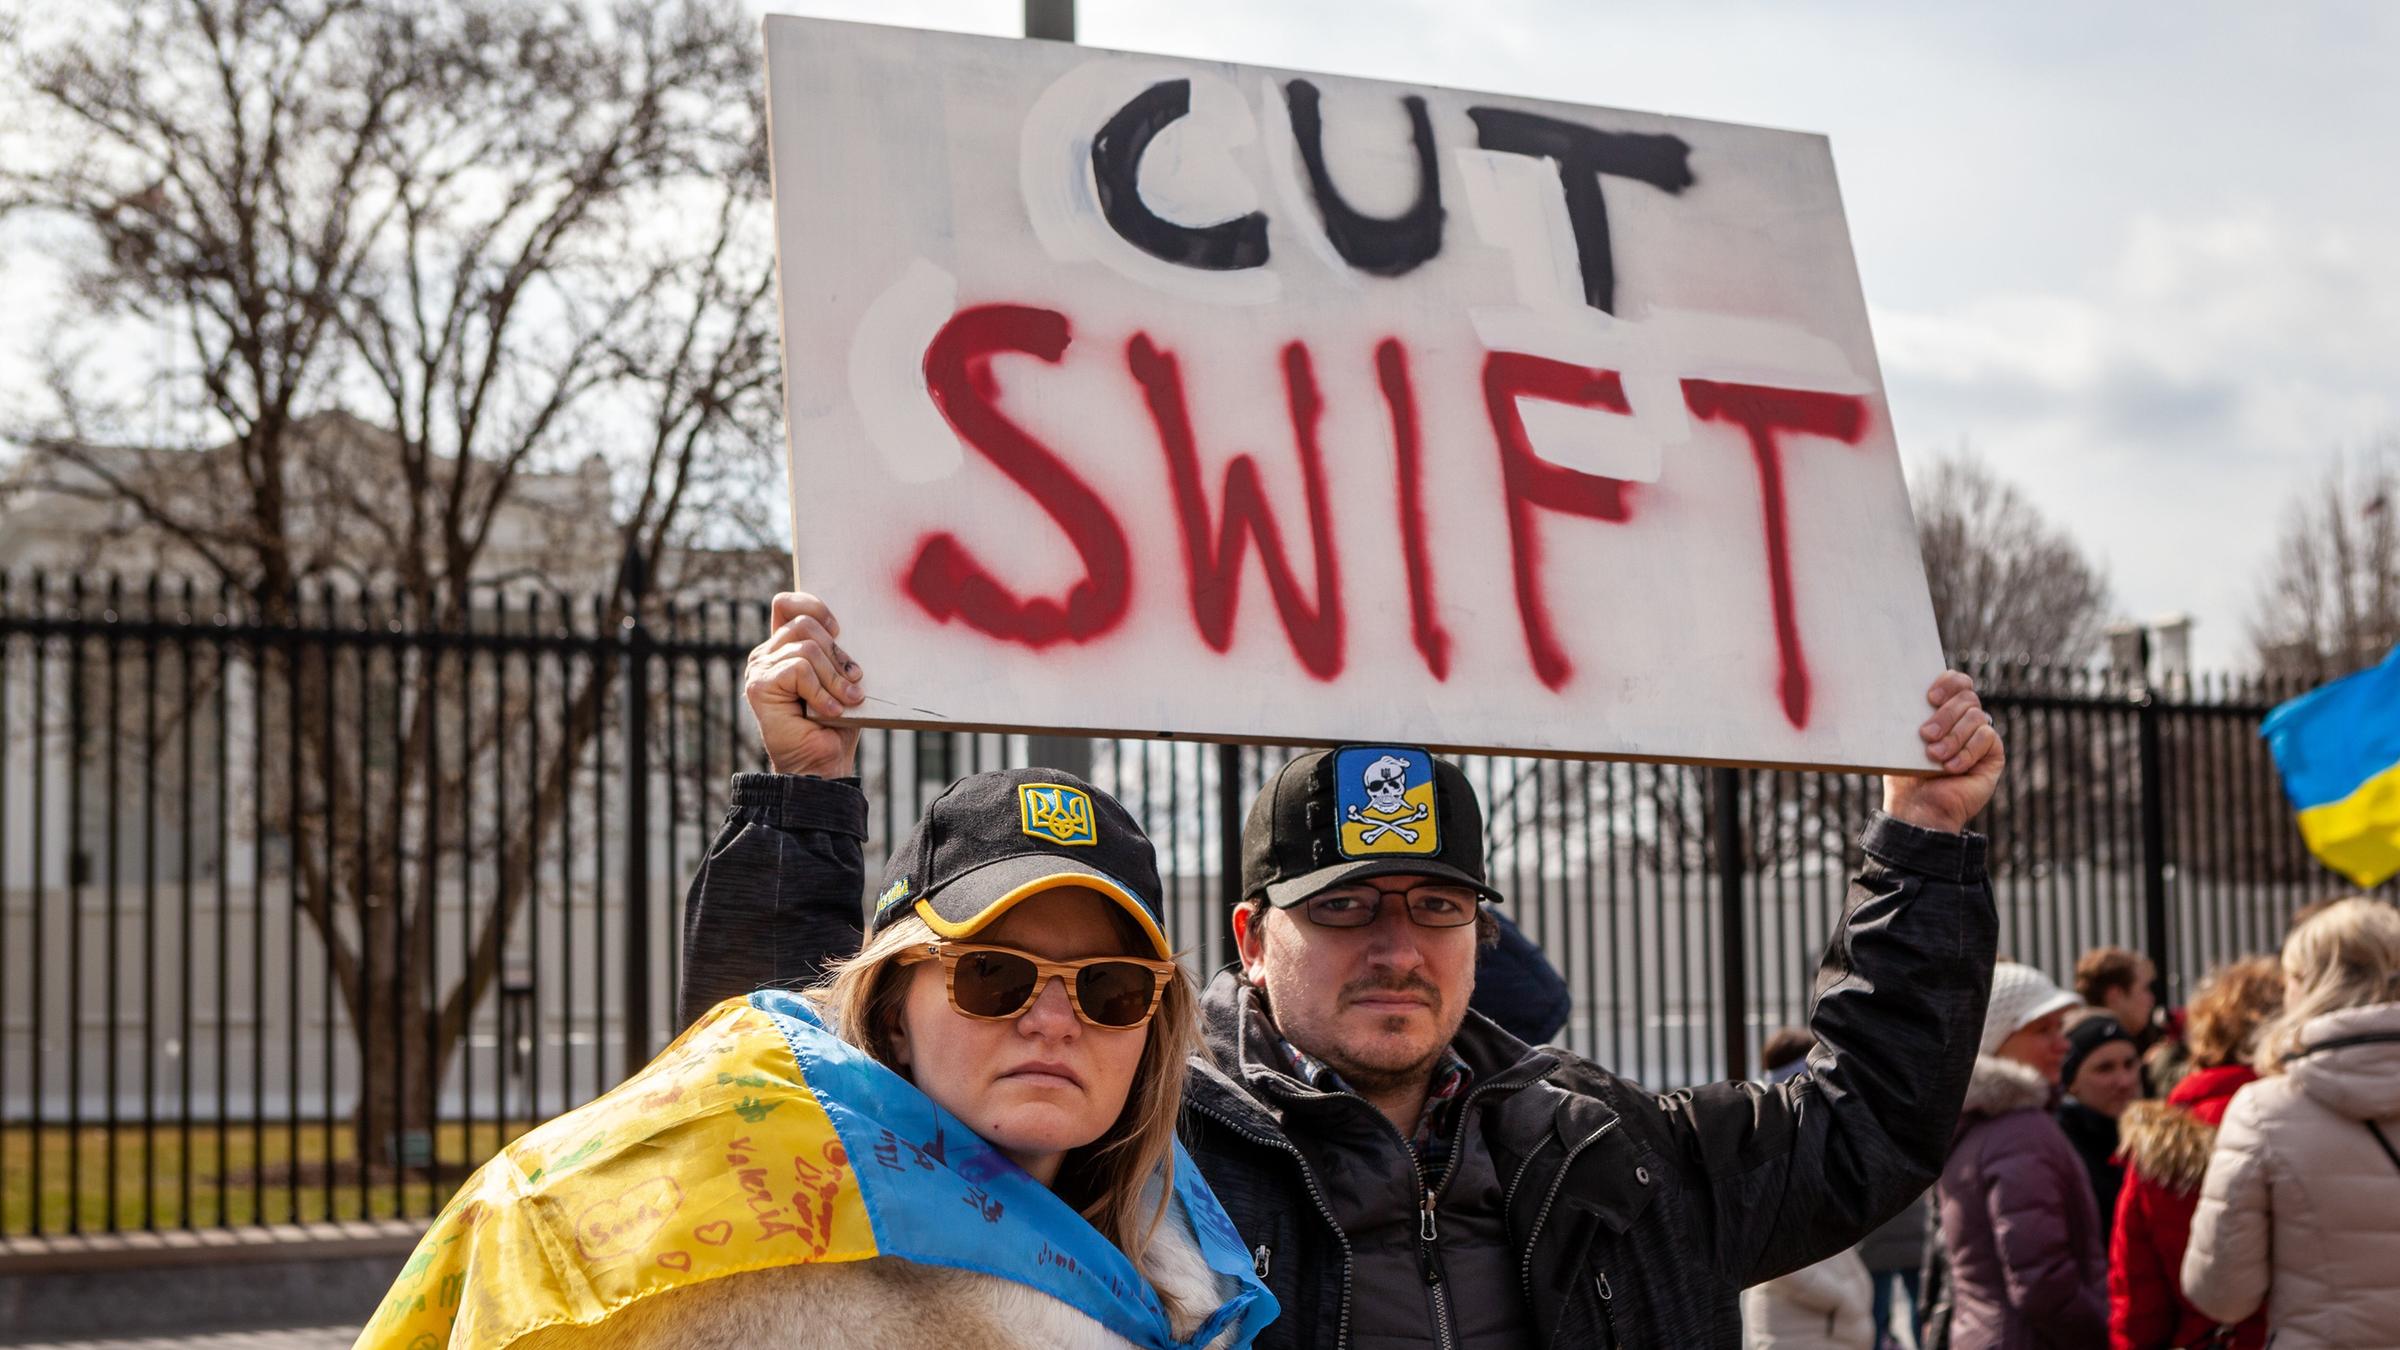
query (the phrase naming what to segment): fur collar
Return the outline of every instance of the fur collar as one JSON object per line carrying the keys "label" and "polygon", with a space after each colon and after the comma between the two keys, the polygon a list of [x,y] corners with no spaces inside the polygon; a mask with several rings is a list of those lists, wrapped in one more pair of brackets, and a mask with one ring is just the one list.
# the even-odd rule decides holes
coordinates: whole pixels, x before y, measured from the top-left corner
{"label": "fur collar", "polygon": [[2056,1091],[2055,1087],[2034,1069],[2010,1060],[1990,1055],[1977,1055],[1962,1108],[1962,1116],[1996,1116],[2021,1109],[2047,1109]]}
{"label": "fur collar", "polygon": [[[1153,1232],[1151,1243],[1139,1265],[1151,1281],[1169,1315],[1171,1328],[1177,1339],[1189,1339],[1232,1292],[1208,1264],[1192,1235],[1191,1220],[1179,1200],[1170,1202],[1169,1212]],[[1144,1198],[1146,1204],[1154,1203],[1158,1181],[1154,1178]]]}
{"label": "fur collar", "polygon": [[2199,1189],[2218,1131],[2186,1108],[2168,1102],[2138,1101],[2129,1106],[2119,1120],[2120,1154],[2139,1178],[2170,1191],[2187,1194]]}

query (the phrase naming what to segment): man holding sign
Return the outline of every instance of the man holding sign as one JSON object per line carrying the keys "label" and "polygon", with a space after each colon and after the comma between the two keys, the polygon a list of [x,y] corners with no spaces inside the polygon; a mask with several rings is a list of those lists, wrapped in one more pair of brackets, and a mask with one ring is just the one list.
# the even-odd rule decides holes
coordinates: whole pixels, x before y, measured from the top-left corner
{"label": "man holding sign", "polygon": [[[1737,1346],[1739,1289],[1841,1251],[1921,1193],[1939,1169],[1976,1049],[1997,941],[1981,838],[1963,830],[1989,799],[2006,756],[1969,680],[1952,672],[1927,691],[1932,713],[1920,728],[1932,777],[1892,776],[1820,977],[1810,1074],[1772,1088],[1734,1081],[1660,1096],[1560,1049],[1527,1047],[1470,1011],[1480,905],[1502,898],[1484,875],[1481,812],[1462,773],[1416,747],[1355,747],[1303,755],[1264,788],[1243,832],[1243,901],[1231,917],[1241,961],[1216,975],[1203,1001],[1212,1059],[1194,1059],[1185,1090],[1184,1139],[1284,1310],[1257,1343],[1268,1346]],[[775,773],[738,776],[733,814],[691,889],[685,934],[686,1010],[762,985],[807,981],[858,932],[866,801],[852,778],[857,730],[822,723],[861,704],[865,671],[838,643],[839,621],[814,596],[778,596],[775,633],[751,655],[747,694]]]}
{"label": "man holding sign", "polygon": [[[1939,1168],[1979,1036],[1997,929],[1971,819],[1990,797],[2004,752],[1967,679],[1944,673],[1829,148],[1820,136],[1427,87],[778,17],[765,22],[793,513],[811,582],[873,618],[874,700],[821,600],[782,595],[747,690],[776,774],[746,776],[687,907],[686,1009],[765,983],[804,981],[856,939],[866,805],[850,775],[858,724],[1342,743],[1284,766],[1248,817],[1233,930],[1240,957],[1207,991],[1205,1056],[1185,1082],[1183,1135],[1284,1311],[1258,1343],[1289,1346],[1735,1346],[1738,1290],[1845,1248],[1925,1189]],[[1811,1074],[1773,1089],[1733,1083],[1659,1096],[1569,1053],[1527,1047],[1469,1009],[1489,884],[1478,802],[1428,746],[1877,771],[1892,775],[1820,983]]]}
{"label": "man holding sign", "polygon": [[1944,664],[1828,145],[1821,136],[1444,89],[776,16],[765,21],[793,513],[809,587],[875,618],[878,688],[868,724],[1335,743],[1387,740],[1477,750],[1912,772],[1922,763],[1907,707]]}

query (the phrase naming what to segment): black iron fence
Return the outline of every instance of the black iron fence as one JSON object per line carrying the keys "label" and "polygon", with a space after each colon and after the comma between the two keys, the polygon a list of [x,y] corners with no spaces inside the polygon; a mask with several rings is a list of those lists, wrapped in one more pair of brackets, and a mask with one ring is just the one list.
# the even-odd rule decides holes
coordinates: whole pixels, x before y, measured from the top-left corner
{"label": "black iron fence", "polygon": [[[464,1173],[524,1127],[597,1095],[672,1036],[681,891],[721,819],[727,775],[756,763],[739,689],[742,657],[765,623],[758,605],[656,604],[643,614],[498,595],[463,628],[430,632],[385,597],[311,592],[266,608],[224,590],[37,577],[0,578],[0,1236],[430,1214]],[[1577,1000],[1563,1043],[1662,1088],[1744,1072],[1765,1029],[1800,1020],[1878,784],[1859,776],[1466,757],[1489,820],[1491,866],[1516,918],[1566,974]],[[1989,817],[2006,950],[2063,978],[2081,949],[2113,942],[2151,951],[2177,999],[2212,962],[2274,945],[2292,908],[2339,889],[2304,856],[2255,729],[2266,706],[2295,691],[2216,681],[2147,690],[2083,673],[2014,667],[1979,672],[2009,738],[2012,769]],[[1069,747],[1154,830],[1174,929],[1204,971],[1226,959],[1224,909],[1243,807],[1284,749],[1100,740]],[[1024,736],[873,732],[861,753],[879,841],[958,774],[1026,761]]]}

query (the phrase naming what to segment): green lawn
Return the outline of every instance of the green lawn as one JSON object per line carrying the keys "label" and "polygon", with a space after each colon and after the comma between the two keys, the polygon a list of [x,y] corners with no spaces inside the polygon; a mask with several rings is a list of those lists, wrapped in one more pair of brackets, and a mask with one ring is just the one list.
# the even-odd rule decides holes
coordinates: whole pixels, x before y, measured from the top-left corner
{"label": "green lawn", "polygon": [[[147,1138],[141,1125],[119,1125],[114,1132],[114,1228],[129,1230],[432,1215],[471,1169],[535,1122],[477,1123],[472,1130],[453,1122],[436,1128],[437,1170],[413,1169],[403,1175],[380,1163],[367,1168],[362,1191],[353,1133],[345,1123],[301,1122],[298,1127],[274,1122],[257,1131],[247,1122],[230,1123],[221,1136],[213,1121],[189,1127],[161,1124]],[[34,1233],[37,1203],[43,1233],[68,1232],[70,1212],[84,1233],[111,1229],[109,1127],[0,1126],[0,1237]],[[41,1158],[38,1197],[34,1175],[37,1147]]]}

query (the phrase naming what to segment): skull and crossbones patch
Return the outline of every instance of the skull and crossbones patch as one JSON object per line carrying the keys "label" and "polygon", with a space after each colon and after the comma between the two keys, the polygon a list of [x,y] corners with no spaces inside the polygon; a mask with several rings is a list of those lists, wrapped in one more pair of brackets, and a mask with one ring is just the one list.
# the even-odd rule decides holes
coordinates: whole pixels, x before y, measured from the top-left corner
{"label": "skull and crossbones patch", "polygon": [[1440,850],[1432,758],[1426,751],[1412,747],[1348,747],[1337,752],[1335,766],[1340,853],[1347,858],[1391,855],[1434,855]]}

